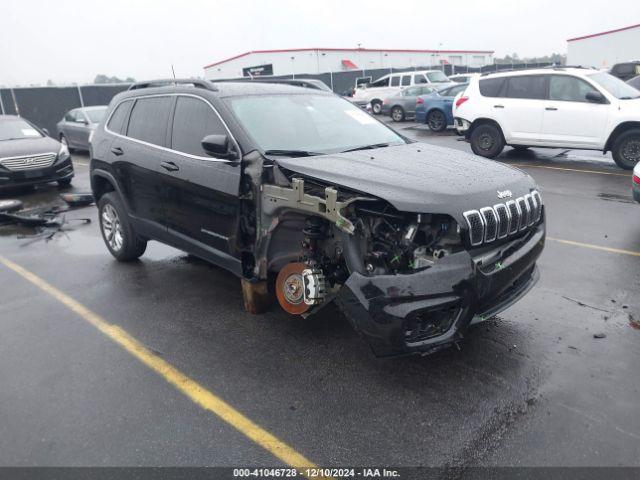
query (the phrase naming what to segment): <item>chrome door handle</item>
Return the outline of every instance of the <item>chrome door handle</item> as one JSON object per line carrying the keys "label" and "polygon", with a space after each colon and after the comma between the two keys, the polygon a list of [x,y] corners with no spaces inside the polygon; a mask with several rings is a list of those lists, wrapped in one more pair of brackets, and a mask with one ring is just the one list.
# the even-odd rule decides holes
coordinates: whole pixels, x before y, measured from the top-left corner
{"label": "chrome door handle", "polygon": [[175,163],[168,161],[166,162],[161,162],[161,167],[170,172],[178,171],[179,169],[178,165],[175,164]]}
{"label": "chrome door handle", "polygon": [[495,108],[503,109],[504,107],[504,105],[494,105],[494,109]]}

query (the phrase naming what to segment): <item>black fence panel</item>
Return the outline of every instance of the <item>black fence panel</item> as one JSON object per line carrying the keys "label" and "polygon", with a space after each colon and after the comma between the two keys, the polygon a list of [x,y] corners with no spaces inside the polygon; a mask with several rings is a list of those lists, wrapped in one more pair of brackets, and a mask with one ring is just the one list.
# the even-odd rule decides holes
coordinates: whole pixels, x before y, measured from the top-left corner
{"label": "black fence panel", "polygon": [[84,103],[85,106],[108,105],[112,98],[119,93],[128,89],[130,85],[128,84],[117,84],[115,85],[92,85],[80,87]]}
{"label": "black fence panel", "polygon": [[83,106],[107,105],[116,94],[128,89],[129,84],[119,84],[115,85],[89,85],[80,87],[80,92],[77,86],[65,87],[35,87],[8,89],[0,89],[0,96],[5,114],[18,114],[41,128],[46,128],[54,138],[58,135],[56,124],[61,120],[66,112],[74,108]]}
{"label": "black fence panel", "polygon": [[76,87],[43,87],[37,88],[19,88],[13,90],[20,115],[40,127],[48,130],[51,136],[57,136],[56,124],[61,120],[65,112],[69,110],[80,106],[80,98]]}

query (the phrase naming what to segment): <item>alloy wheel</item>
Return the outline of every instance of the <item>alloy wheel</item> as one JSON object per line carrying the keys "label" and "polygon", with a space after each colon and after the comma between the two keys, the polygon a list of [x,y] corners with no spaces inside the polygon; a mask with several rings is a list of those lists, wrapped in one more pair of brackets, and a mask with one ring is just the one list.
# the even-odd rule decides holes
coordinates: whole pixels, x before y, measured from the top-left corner
{"label": "alloy wheel", "polygon": [[123,245],[123,235],[122,226],[117,212],[113,206],[109,204],[106,204],[103,209],[101,216],[101,224],[104,237],[112,250],[117,252],[121,250]]}

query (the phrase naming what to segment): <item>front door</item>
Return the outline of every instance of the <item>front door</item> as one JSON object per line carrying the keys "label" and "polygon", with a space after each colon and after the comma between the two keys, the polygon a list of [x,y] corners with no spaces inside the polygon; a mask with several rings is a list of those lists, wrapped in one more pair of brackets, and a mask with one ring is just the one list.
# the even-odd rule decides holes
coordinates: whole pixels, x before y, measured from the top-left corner
{"label": "front door", "polygon": [[239,209],[239,189],[241,169],[239,163],[209,156],[203,149],[201,143],[205,136],[215,134],[230,134],[209,102],[200,97],[183,95],[177,97],[170,136],[170,151],[165,153],[163,165],[169,173],[164,176],[165,196],[166,222],[170,235],[174,235],[177,243],[189,244],[186,249],[203,254],[218,264],[221,257],[236,256],[231,247],[235,240]]}

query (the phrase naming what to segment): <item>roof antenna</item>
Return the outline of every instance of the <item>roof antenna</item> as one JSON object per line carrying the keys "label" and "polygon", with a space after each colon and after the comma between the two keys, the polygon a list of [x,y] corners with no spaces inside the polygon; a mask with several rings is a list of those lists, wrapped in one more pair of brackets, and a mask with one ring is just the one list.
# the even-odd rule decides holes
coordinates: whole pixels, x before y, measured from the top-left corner
{"label": "roof antenna", "polygon": [[178,85],[177,84],[176,81],[176,77],[174,68],[173,64],[171,64],[171,68],[173,76],[174,82],[174,86]]}

